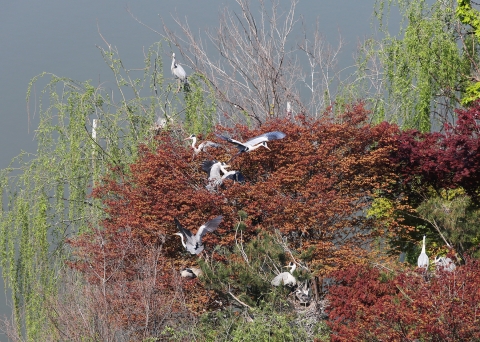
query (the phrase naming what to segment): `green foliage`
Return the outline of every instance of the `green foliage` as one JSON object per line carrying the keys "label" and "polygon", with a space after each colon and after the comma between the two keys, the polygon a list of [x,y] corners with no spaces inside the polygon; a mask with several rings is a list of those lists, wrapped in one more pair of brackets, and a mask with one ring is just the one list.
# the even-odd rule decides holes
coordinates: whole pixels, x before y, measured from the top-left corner
{"label": "green foliage", "polygon": [[203,75],[194,74],[188,78],[188,90],[185,91],[185,117],[184,126],[187,131],[194,134],[210,132],[215,124],[216,102],[212,90],[205,95],[204,87],[209,85],[208,83]]}
{"label": "green foliage", "polygon": [[480,243],[480,211],[477,206],[472,205],[470,197],[458,191],[452,196],[447,195],[448,192],[452,193],[454,191],[445,191],[445,196],[438,196],[427,199],[417,208],[417,212],[425,219],[432,224],[437,226],[450,244],[454,246],[456,250],[462,253],[476,246]]}
{"label": "green foliage", "polygon": [[[458,92],[465,92],[465,86],[471,72],[472,62],[472,56],[464,50],[458,40],[458,20],[455,15],[454,1],[434,2],[431,6],[424,0],[405,1],[401,0],[379,1],[376,13],[386,38],[379,45],[374,47],[378,52],[378,56],[384,65],[385,76],[387,83],[387,98],[378,98],[387,104],[387,110],[382,106],[377,106],[379,110],[374,113],[376,121],[388,120],[398,123],[405,128],[416,128],[423,132],[430,131],[434,112],[438,114],[437,119],[445,120],[450,116],[454,115],[453,110],[459,103]],[[390,36],[388,24],[383,26],[385,3],[397,5],[406,24],[400,31],[397,36]]]}
{"label": "green foliage", "polygon": [[[155,146],[152,127],[159,112],[167,119],[174,120],[185,104],[172,94],[170,85],[165,85],[162,73],[161,44],[155,44],[149,50],[142,71],[125,69],[117,51],[100,49],[105,62],[112,70],[116,88],[113,92],[99,87],[93,87],[89,81],[81,83],[46,73],[37,76],[30,82],[27,95],[27,102],[32,97],[33,88],[43,87],[39,97],[35,99],[39,106],[35,110],[40,121],[34,136],[39,145],[35,154],[22,153],[12,161],[10,166],[1,172],[0,183],[4,197],[4,204],[0,215],[0,261],[7,286],[12,290],[14,311],[19,336],[25,332],[25,340],[44,340],[52,335],[51,322],[44,302],[55,295],[60,279],[58,275],[70,253],[64,243],[66,239],[89,230],[105,217],[101,202],[90,197],[91,189],[112,167],[118,171],[117,177],[129,172],[128,166],[136,160],[140,143],[151,147]],[[195,125],[196,129],[208,130],[211,126],[212,108],[193,90],[194,99],[186,100],[189,112],[206,113]],[[94,119],[97,123],[95,128],[96,138],[93,137]]]}

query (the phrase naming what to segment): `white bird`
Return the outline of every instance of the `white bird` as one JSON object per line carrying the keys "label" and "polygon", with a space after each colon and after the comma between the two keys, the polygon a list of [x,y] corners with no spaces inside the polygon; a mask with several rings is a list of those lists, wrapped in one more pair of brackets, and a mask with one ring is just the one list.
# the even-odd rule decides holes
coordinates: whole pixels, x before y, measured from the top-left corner
{"label": "white bird", "polygon": [[292,102],[287,102],[287,107],[286,111],[287,117],[289,117],[290,118],[292,114],[291,103]]}
{"label": "white bird", "polygon": [[192,255],[201,253],[203,251],[204,247],[201,240],[204,235],[208,232],[212,232],[216,230],[221,222],[224,216],[218,216],[213,219],[207,222],[200,227],[194,236],[188,229],[184,228],[176,218],[174,220],[178,229],[181,232],[173,234],[180,236],[182,245],[184,246],[186,250],[192,254]]}
{"label": "white bird", "polygon": [[418,262],[417,263],[419,268],[425,268],[427,269],[429,265],[429,260],[425,250],[425,240],[426,236],[423,236],[423,242],[422,249],[421,253],[418,258]]}
{"label": "white bird", "polygon": [[198,145],[198,147],[195,146],[197,141],[197,136],[193,134],[183,140],[192,140],[192,142],[191,146],[194,152],[194,156],[199,154],[201,152],[207,152],[208,147],[213,147],[218,148],[216,147],[221,147],[222,145],[215,143],[211,141],[204,141]]}
{"label": "white bird", "polygon": [[291,274],[295,271],[296,267],[295,263],[291,262],[290,262],[288,266],[284,266],[290,268],[290,272],[284,272],[277,275],[270,283],[274,286],[279,286],[282,284],[288,286],[295,286],[296,284],[296,278]]}
{"label": "white bird", "polygon": [[186,73],[182,66],[176,62],[175,55],[175,53],[172,53],[172,58],[171,71],[174,76],[182,82],[188,84]]}
{"label": "white bird", "polygon": [[250,152],[262,146],[270,150],[270,149],[267,145],[267,141],[277,140],[285,137],[286,135],[285,133],[278,131],[274,131],[272,132],[268,132],[253,138],[245,142],[241,142],[219,134],[215,133],[216,136],[231,143],[236,145],[236,146],[239,151],[237,155],[244,152]]}
{"label": "white bird", "polygon": [[182,269],[180,273],[182,278],[194,278],[198,277],[202,275],[202,273],[201,269],[194,267],[189,267],[191,268],[186,268]]}
{"label": "white bird", "polygon": [[437,270],[441,270],[449,272],[453,272],[456,268],[456,266],[452,260],[453,259],[451,259],[447,257],[436,257],[434,261]]}

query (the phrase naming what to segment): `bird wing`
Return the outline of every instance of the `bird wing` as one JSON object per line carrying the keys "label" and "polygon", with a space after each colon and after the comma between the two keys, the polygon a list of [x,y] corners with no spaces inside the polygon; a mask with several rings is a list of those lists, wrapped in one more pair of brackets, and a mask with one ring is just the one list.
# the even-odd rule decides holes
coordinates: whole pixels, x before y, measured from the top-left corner
{"label": "bird wing", "polygon": [[278,140],[283,138],[287,135],[285,133],[278,131],[274,131],[272,132],[268,132],[253,138],[245,142],[244,144],[250,146],[256,145],[265,141]]}
{"label": "bird wing", "polygon": [[206,160],[202,162],[201,166],[202,170],[206,172],[208,174],[210,174],[211,169],[214,164],[218,162],[215,160]]}
{"label": "bird wing", "polygon": [[216,147],[221,147],[221,145],[213,142],[211,141],[203,141],[198,147],[198,149],[205,152],[209,147],[213,147],[218,148]]}
{"label": "bird wing", "polygon": [[174,67],[172,70],[173,74],[180,79],[183,80],[186,78],[186,73],[182,66],[176,63],[175,62]]}
{"label": "bird wing", "polygon": [[178,229],[187,239],[192,237],[193,236],[191,232],[188,229],[184,228],[176,218],[174,218],[175,223]]}
{"label": "bird wing", "polygon": [[228,174],[228,175],[223,178],[226,179],[230,179],[236,182],[240,182],[241,183],[245,182],[245,179],[241,172],[237,171],[233,172],[235,173]]}
{"label": "bird wing", "polygon": [[199,229],[196,235],[196,236],[200,238],[204,236],[207,232],[212,232],[216,230],[223,219],[223,216],[220,215],[202,225]]}
{"label": "bird wing", "polygon": [[235,144],[238,149],[241,150],[245,149],[245,144],[237,140],[233,139],[232,139],[229,137],[225,136],[215,133],[216,136],[233,144]]}

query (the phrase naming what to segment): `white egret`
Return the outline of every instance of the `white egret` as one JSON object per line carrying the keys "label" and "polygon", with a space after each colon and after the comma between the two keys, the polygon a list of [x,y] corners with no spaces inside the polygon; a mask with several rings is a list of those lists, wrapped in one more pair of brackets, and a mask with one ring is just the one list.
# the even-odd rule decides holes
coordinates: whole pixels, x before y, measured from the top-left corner
{"label": "white egret", "polygon": [[274,131],[272,132],[268,132],[253,138],[245,142],[241,142],[230,138],[226,136],[215,133],[216,136],[231,143],[235,145],[239,151],[237,154],[244,152],[250,152],[262,146],[270,150],[270,149],[267,145],[267,141],[278,140],[283,138],[287,135],[285,133],[278,131]]}
{"label": "white egret", "polygon": [[192,267],[188,268],[185,268],[180,271],[181,277],[188,278],[194,278],[198,277],[202,275],[202,272],[200,268]]}
{"label": "white egret", "polygon": [[192,140],[192,142],[191,146],[194,152],[194,156],[199,154],[201,152],[207,152],[208,147],[213,147],[218,148],[216,147],[221,147],[221,145],[213,142],[211,141],[204,141],[198,145],[198,147],[195,146],[197,141],[197,136],[193,134],[183,140]]}
{"label": "white egret", "polygon": [[452,260],[453,259],[451,259],[447,257],[436,257],[434,261],[437,270],[441,270],[449,272],[453,272],[456,268],[456,266]]}
{"label": "white egret", "polygon": [[295,286],[297,281],[293,275],[294,270],[295,271],[296,267],[295,263],[291,262],[290,262],[288,266],[284,266],[290,268],[290,272],[284,272],[277,275],[270,283],[274,286],[279,286],[282,284],[288,286]]}
{"label": "white egret", "polygon": [[178,229],[181,232],[173,234],[180,236],[182,245],[184,246],[186,250],[192,254],[192,255],[201,253],[203,251],[204,247],[201,240],[204,235],[208,232],[212,232],[216,230],[221,222],[224,216],[218,216],[213,219],[207,222],[200,227],[194,236],[191,231],[183,227],[180,223],[176,218],[174,220]]}
{"label": "white egret", "polygon": [[425,249],[425,240],[426,236],[423,236],[423,242],[422,249],[421,253],[418,258],[418,262],[417,263],[419,268],[424,268],[428,269],[429,264],[429,260]]}

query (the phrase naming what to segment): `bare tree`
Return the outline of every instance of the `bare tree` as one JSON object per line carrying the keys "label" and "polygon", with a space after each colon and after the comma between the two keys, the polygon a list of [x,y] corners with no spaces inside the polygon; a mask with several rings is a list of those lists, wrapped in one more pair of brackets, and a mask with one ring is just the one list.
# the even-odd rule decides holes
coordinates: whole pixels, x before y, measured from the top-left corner
{"label": "bare tree", "polygon": [[238,120],[253,119],[260,125],[269,117],[283,117],[287,115],[287,102],[292,102],[293,112],[316,116],[334,102],[340,82],[340,73],[335,71],[337,58],[342,46],[341,39],[337,48],[332,48],[325,40],[316,25],[312,40],[308,37],[306,28],[303,23],[303,36],[300,41],[295,42],[292,37],[297,25],[301,25],[295,11],[298,0],[291,0],[288,9],[283,9],[278,0],[270,0],[271,7],[267,7],[265,1],[261,0],[259,12],[255,12],[248,0],[236,0],[239,7],[238,11],[223,10],[217,30],[207,32],[205,37],[198,37],[190,28],[188,23],[175,19],[181,30],[181,35],[164,26],[166,37],[181,53],[184,59],[195,72],[208,80],[208,84],[215,92],[220,111],[229,113]]}

